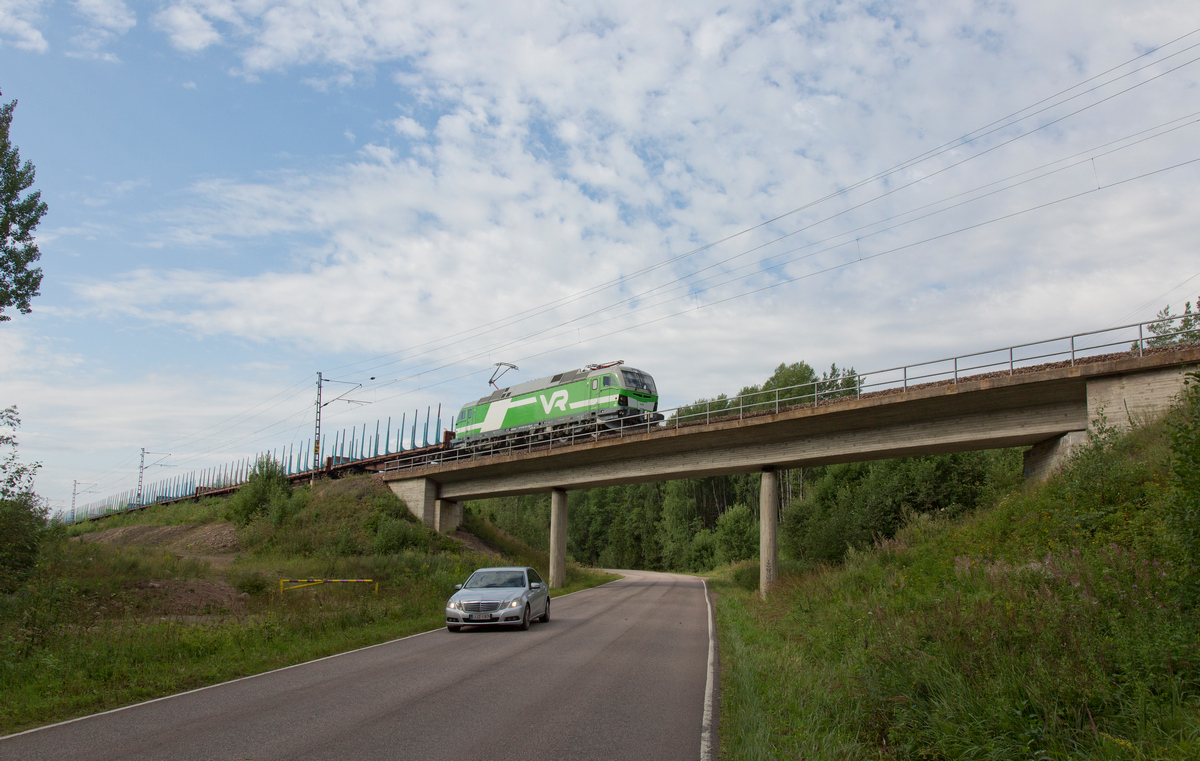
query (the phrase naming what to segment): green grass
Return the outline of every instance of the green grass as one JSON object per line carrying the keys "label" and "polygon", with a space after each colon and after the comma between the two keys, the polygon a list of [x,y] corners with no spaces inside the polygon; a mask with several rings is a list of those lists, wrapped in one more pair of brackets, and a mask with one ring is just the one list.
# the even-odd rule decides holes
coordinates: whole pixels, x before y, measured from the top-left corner
{"label": "green grass", "polygon": [[1021,487],[992,507],[954,521],[915,517],[892,539],[849,554],[844,564],[786,572],[766,603],[759,601],[753,577],[741,567],[727,568],[714,579],[722,663],[721,758],[902,759],[1167,759],[1200,757],[1200,612],[1179,602],[1182,555],[1163,522],[1171,457],[1161,422],[1122,436],[1107,432],[1055,479],[1039,488]]}
{"label": "green grass", "polygon": [[[230,512],[224,499],[157,507],[138,513],[51,531],[33,577],[16,592],[0,599],[0,735],[302,662],[444,626],[443,602],[474,568],[496,564],[496,559],[463,550],[457,542],[437,535],[405,517],[403,505],[380,483],[361,477],[319,484],[314,492],[298,489],[255,512],[239,531],[242,551],[228,567],[214,568],[203,559],[180,557],[164,547],[115,546],[72,540],[67,536],[126,525],[175,525],[228,518]],[[144,590],[149,583],[224,582],[246,595],[235,610],[219,606],[183,611]],[[373,584],[322,585],[280,593],[280,578],[370,578],[380,582],[377,595]],[[564,593],[610,581],[611,575],[574,568]],[[533,551],[508,536],[500,548],[515,563],[527,563]],[[394,551],[374,552],[383,545],[394,546]]]}

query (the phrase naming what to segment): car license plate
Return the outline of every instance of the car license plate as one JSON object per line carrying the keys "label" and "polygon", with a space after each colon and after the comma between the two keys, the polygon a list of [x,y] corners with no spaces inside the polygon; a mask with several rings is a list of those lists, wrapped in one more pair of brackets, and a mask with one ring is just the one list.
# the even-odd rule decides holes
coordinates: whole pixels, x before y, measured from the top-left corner
{"label": "car license plate", "polygon": [[491,614],[483,613],[477,613],[473,614],[469,614],[469,620],[476,621],[489,621],[493,618]]}

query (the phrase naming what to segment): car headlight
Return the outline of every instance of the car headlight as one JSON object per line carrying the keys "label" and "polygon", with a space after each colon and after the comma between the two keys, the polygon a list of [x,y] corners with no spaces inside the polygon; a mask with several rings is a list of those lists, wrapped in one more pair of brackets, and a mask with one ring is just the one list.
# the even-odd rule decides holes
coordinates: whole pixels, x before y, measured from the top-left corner
{"label": "car headlight", "polygon": [[457,601],[451,600],[447,602],[447,609],[461,610],[461,604]]}
{"label": "car headlight", "polygon": [[518,598],[511,601],[508,606],[510,608],[516,608],[521,606],[522,602],[522,598]]}

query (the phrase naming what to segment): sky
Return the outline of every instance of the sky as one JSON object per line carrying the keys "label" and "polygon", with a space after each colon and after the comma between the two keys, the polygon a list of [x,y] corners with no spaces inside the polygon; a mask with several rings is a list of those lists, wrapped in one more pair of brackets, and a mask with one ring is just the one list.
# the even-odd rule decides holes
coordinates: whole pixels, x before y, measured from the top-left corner
{"label": "sky", "polygon": [[0,0],[0,92],[18,101],[11,134],[50,209],[37,231],[44,281],[31,313],[0,324],[0,406],[19,407],[21,458],[42,463],[36,489],[58,510],[135,487],[143,447],[151,481],[310,441],[318,370],[359,404],[335,402],[324,409],[324,430],[407,420],[441,404],[444,417],[485,393],[494,362],[515,363],[506,384],[617,358],[654,375],[666,408],[760,383],[782,362],[875,370],[1141,321],[1200,297],[1200,6],[1186,1],[716,2],[482,3],[321,0]]}

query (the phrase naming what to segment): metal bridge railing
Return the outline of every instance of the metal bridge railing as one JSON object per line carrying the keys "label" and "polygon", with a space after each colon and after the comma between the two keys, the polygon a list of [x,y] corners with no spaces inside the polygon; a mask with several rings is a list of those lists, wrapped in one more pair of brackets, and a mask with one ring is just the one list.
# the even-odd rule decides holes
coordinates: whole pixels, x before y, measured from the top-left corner
{"label": "metal bridge railing", "polygon": [[799,385],[758,391],[727,399],[710,400],[659,411],[655,419],[643,419],[622,423],[614,422],[609,430],[598,430],[592,421],[564,425],[542,434],[509,434],[504,440],[484,441],[471,447],[416,454],[410,458],[401,457],[384,465],[383,471],[391,472],[450,462],[473,461],[524,451],[547,450],[593,440],[617,438],[772,413],[800,406],[812,406],[843,398],[854,398],[930,385],[947,384],[994,375],[1013,375],[1029,370],[1099,361],[1111,355],[1136,356],[1200,342],[1200,318],[1187,314],[1168,318],[1132,324],[861,373],[853,371]]}
{"label": "metal bridge railing", "polygon": [[[373,433],[365,424],[335,435],[329,447],[323,435],[320,450],[336,468],[370,459],[388,472],[419,468],[434,464],[482,459],[524,451],[548,450],[599,439],[618,438],[772,413],[795,407],[819,405],[837,399],[906,390],[923,385],[952,383],[988,375],[1013,375],[1033,368],[1094,362],[1104,355],[1139,356],[1183,344],[1200,343],[1200,315],[1187,314],[862,373],[851,371],[803,384],[763,390],[726,399],[709,400],[660,411],[651,417],[628,418],[602,431],[591,421],[563,425],[542,433],[522,432],[460,448],[437,448],[436,443],[441,434],[441,417],[439,413],[431,443],[428,411],[419,447],[417,412],[409,432],[402,417],[392,452],[392,418],[388,419],[382,440],[379,421]],[[230,489],[247,482],[260,457],[272,460],[291,476],[322,472],[326,463],[311,462],[308,454],[314,448],[311,441],[296,452],[294,446],[144,486],[140,496],[134,489],[80,507],[63,516],[67,523],[137,509],[153,504],[202,496],[207,492]],[[403,439],[411,439],[407,449]]]}

